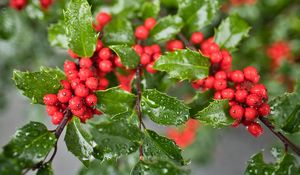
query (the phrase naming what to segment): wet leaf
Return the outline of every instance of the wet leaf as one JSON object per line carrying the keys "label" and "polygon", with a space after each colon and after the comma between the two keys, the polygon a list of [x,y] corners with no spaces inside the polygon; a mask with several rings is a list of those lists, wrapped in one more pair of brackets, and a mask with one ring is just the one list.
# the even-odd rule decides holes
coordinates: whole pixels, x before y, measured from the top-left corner
{"label": "wet leaf", "polygon": [[136,68],[140,61],[140,58],[136,53],[130,46],[124,45],[113,45],[109,47],[111,49],[119,56],[123,65],[127,68]]}
{"label": "wet leaf", "polygon": [[55,46],[60,47],[66,49],[68,48],[68,38],[65,31],[65,26],[64,21],[61,20],[54,24],[51,24],[48,28],[48,39],[51,45],[51,46]]}
{"label": "wet leaf", "polygon": [[46,163],[48,164],[44,164],[41,168],[38,169],[40,170],[38,170],[36,175],[53,175],[54,174],[52,168],[52,167],[50,163]]}
{"label": "wet leaf", "polygon": [[141,11],[143,19],[150,18],[148,17],[156,18],[160,10],[160,0],[154,0],[150,1],[146,1],[143,5]]}

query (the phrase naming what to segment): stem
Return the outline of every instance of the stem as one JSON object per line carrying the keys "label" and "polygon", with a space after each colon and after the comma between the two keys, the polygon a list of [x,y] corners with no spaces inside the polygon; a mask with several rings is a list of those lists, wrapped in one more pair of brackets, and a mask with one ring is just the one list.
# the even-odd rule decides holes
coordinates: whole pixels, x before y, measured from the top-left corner
{"label": "stem", "polygon": [[286,152],[288,148],[288,147],[292,150],[299,156],[300,156],[300,148],[289,140],[288,138],[284,136],[281,132],[275,131],[275,127],[271,124],[269,120],[263,117],[261,117],[259,118],[262,123],[277,137],[279,138],[284,145],[285,147]]}
{"label": "stem", "polygon": [[179,33],[178,36],[180,40],[182,40],[187,47],[192,50],[197,50],[195,46],[191,44],[187,38],[181,33]]}

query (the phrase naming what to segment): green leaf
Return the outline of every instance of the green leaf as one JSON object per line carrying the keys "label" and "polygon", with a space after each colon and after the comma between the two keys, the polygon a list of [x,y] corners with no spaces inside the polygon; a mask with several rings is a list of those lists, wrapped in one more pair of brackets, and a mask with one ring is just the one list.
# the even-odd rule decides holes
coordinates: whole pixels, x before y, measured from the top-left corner
{"label": "green leaf", "polygon": [[196,0],[198,1],[192,0],[178,0],[179,8],[178,14],[181,16],[186,25],[189,30],[189,31],[193,32],[198,31],[207,25],[209,25],[218,11],[220,4],[219,0],[213,0],[215,1],[207,0]]}
{"label": "green leaf", "polygon": [[209,59],[203,56],[198,52],[190,50],[178,50],[174,52],[169,52],[164,55],[163,55],[156,61],[154,65],[154,69],[161,71],[165,71],[171,76],[169,77],[177,78],[181,80],[186,80],[184,79],[192,80],[196,80],[201,79],[207,76],[208,76],[209,69],[210,65]]}
{"label": "green leaf", "polygon": [[94,150],[92,144],[92,139],[88,132],[81,126],[80,118],[74,117],[73,118],[68,124],[65,137],[65,142],[68,149],[71,152],[86,166],[88,167],[90,162],[95,159],[93,155],[94,154]]}
{"label": "green leaf", "polygon": [[181,17],[174,15],[176,16],[170,16],[164,17],[158,20],[154,28],[151,30],[150,35],[150,39],[151,39],[155,42],[163,42],[173,38],[178,34],[183,26],[183,22],[181,18]]}
{"label": "green leaf", "polygon": [[215,41],[220,47],[225,48],[230,50],[234,50],[243,38],[248,36],[248,33],[250,29],[249,25],[241,18],[237,15],[232,15],[223,20],[222,22],[218,28],[215,32]]}
{"label": "green leaf", "polygon": [[6,157],[1,154],[0,157],[0,174],[3,175],[14,175],[21,174],[22,170],[26,167],[24,167],[24,163],[19,160]]}
{"label": "green leaf", "polygon": [[91,133],[93,137],[93,138],[98,145],[98,150],[102,155],[102,159],[107,160],[114,158],[117,158],[122,155],[126,155],[130,154],[134,152],[138,149],[139,145],[142,141],[143,137],[143,134],[137,126],[124,121],[113,121],[111,122],[105,122],[95,125],[91,128]]}
{"label": "green leaf", "polygon": [[130,46],[124,45],[113,45],[108,47],[113,50],[120,58],[123,65],[128,68],[136,68],[139,63],[140,59],[140,58],[136,53]]}
{"label": "green leaf", "polygon": [[181,168],[168,161],[164,160],[160,160],[144,161],[141,160],[136,164],[131,173],[131,175],[163,175],[161,174],[168,175],[188,175],[189,173],[189,171]]}
{"label": "green leaf", "polygon": [[13,158],[24,161],[27,163],[32,165],[37,163],[43,160],[48,153],[50,152],[54,145],[56,141],[56,139],[53,133],[49,132],[45,125],[41,123],[35,122],[30,122],[30,123],[17,130],[17,131],[10,142],[6,145],[5,145],[3,149],[4,151],[4,155],[8,157]]}
{"label": "green leaf", "polygon": [[124,113],[118,114],[109,118],[113,121],[127,121],[128,123],[135,124],[137,127],[139,122],[138,119],[138,117],[135,111],[133,110],[134,111],[129,111]]}
{"label": "green leaf", "polygon": [[18,89],[22,90],[24,95],[31,99],[32,103],[37,104],[35,103],[43,104],[43,99],[44,95],[53,93],[55,94],[57,93],[60,88],[61,90],[60,80],[66,79],[65,78],[65,76],[63,72],[57,68],[55,69],[53,68],[41,67],[39,72],[23,72],[16,70],[14,70],[13,77],[13,79]]}
{"label": "green leaf", "polygon": [[67,7],[67,11],[64,11],[65,25],[66,33],[69,40],[69,44],[68,45],[71,50],[78,55],[82,57],[90,57],[93,55],[96,45],[98,36],[95,32],[92,26],[93,19],[92,17],[91,8],[88,3],[87,0],[71,0]]}
{"label": "green leaf", "polygon": [[198,119],[202,123],[207,124],[215,128],[219,128],[230,125],[232,124],[234,120],[233,120],[229,114],[229,107],[228,100],[214,100],[214,101],[210,103],[207,107],[197,113],[193,118]]}
{"label": "green leaf", "polygon": [[114,115],[122,113],[129,111],[132,111],[135,105],[135,101],[136,99],[135,95],[132,94],[117,87],[116,87],[101,91],[97,91],[96,94],[98,98],[97,108],[98,108],[104,113],[110,115]]}
{"label": "green leaf", "polygon": [[300,131],[300,110],[299,112],[300,104],[300,81],[297,81],[297,86],[295,87],[295,91],[292,93],[286,93],[282,95],[276,97],[271,100],[269,104],[270,104],[271,108],[271,113],[269,116],[270,119],[275,126],[280,129],[287,133],[295,133],[299,131]]}
{"label": "green leaf", "polygon": [[249,162],[248,166],[246,170],[245,175],[251,175],[256,174],[258,175],[266,173],[268,174],[272,174],[274,172],[274,168],[272,164],[267,164],[264,162],[263,155],[262,153],[258,153],[251,157],[250,161]]}
{"label": "green leaf", "polygon": [[57,46],[66,49],[68,48],[68,38],[65,31],[65,26],[64,21],[61,20],[54,24],[51,24],[48,28],[48,39],[52,47],[53,46]]}
{"label": "green leaf", "polygon": [[141,12],[142,14],[143,19],[145,19],[151,17],[156,18],[159,13],[160,9],[160,1],[158,0],[154,0],[152,1],[148,1],[143,4]]}
{"label": "green leaf", "polygon": [[209,104],[212,100],[213,94],[214,94],[212,90],[207,90],[209,91],[201,92],[197,92],[195,96],[193,97],[192,101],[187,104],[190,108],[190,115],[192,116],[194,115],[199,111],[208,106]]}
{"label": "green leaf", "polygon": [[151,130],[146,130],[145,132],[145,136],[143,146],[144,157],[147,159],[152,160],[158,158],[158,157],[164,159],[169,159],[180,165],[186,164],[185,163],[181,154],[181,150],[176,144],[174,141],[162,136]]}
{"label": "green leaf", "polygon": [[122,45],[126,44],[128,45],[132,45],[136,42],[135,41],[133,30],[131,24],[132,23],[124,18],[113,18],[111,22],[104,27],[104,35],[102,39],[104,44],[109,46],[112,45]]}
{"label": "green leaf", "polygon": [[36,175],[53,175],[54,174],[50,163],[46,163],[48,164],[44,164],[41,168],[38,169],[40,170],[38,170]]}
{"label": "green leaf", "polygon": [[151,120],[159,124],[166,125],[179,125],[185,123],[189,117],[189,108],[186,106],[180,101],[173,97],[171,97],[154,89],[146,89],[142,94],[142,100],[141,105],[143,114],[145,114],[149,116]]}

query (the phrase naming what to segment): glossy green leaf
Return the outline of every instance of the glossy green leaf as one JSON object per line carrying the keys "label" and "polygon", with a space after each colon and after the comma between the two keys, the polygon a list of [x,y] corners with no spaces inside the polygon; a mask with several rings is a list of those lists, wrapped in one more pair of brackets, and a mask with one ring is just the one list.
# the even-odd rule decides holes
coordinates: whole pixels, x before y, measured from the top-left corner
{"label": "glossy green leaf", "polygon": [[234,120],[233,120],[229,114],[229,107],[228,100],[214,100],[214,101],[210,103],[207,107],[198,112],[193,118],[197,119],[202,123],[209,125],[215,128],[219,128],[230,125],[232,124]]}
{"label": "glossy green leaf", "polygon": [[156,18],[160,10],[160,0],[152,0],[154,1],[150,0],[152,1],[146,1],[143,5],[141,11],[143,19],[145,19],[151,17]]}
{"label": "glossy green leaf", "polygon": [[65,25],[66,32],[68,39],[68,45],[71,50],[78,55],[82,57],[90,57],[93,55],[96,45],[98,36],[95,32],[92,26],[93,19],[92,17],[91,8],[88,3],[87,0],[71,0],[68,5],[67,8],[68,9],[64,11]]}
{"label": "glossy green leaf", "polygon": [[115,115],[111,117],[110,116],[110,120],[115,121],[127,121],[128,123],[135,124],[137,127],[139,122],[138,119],[138,117],[135,110],[131,111],[130,111]]}
{"label": "glossy green leaf", "polygon": [[189,108],[182,103],[182,102],[175,98],[169,96],[154,89],[146,89],[142,94],[142,100],[141,105],[143,114],[149,116],[151,120],[159,124],[166,125],[179,125],[185,123],[189,117]]}
{"label": "glossy green leaf", "polygon": [[53,133],[49,132],[45,125],[41,123],[35,122],[30,122],[30,123],[17,130],[17,131],[10,142],[6,145],[3,147],[4,153],[5,156],[16,159],[24,161],[32,165],[37,163],[43,160],[48,153],[50,152],[54,145],[56,141],[56,139]]}
{"label": "glossy green leaf", "polygon": [[141,160],[136,164],[131,173],[131,175],[188,175],[189,173],[189,171],[179,167],[170,162],[165,160],[161,160],[143,161]]}
{"label": "glossy green leaf", "polygon": [[64,21],[61,20],[54,24],[51,24],[48,28],[48,39],[52,47],[53,46],[57,46],[66,49],[68,48],[68,38],[65,31],[65,26]]}
{"label": "glossy green leaf", "polygon": [[103,43],[106,45],[122,45],[126,44],[131,46],[132,45],[135,43],[135,40],[132,25],[131,27],[131,22],[127,20],[124,18],[113,18],[111,22],[104,27]]}
{"label": "glossy green leaf", "polygon": [[126,45],[113,45],[109,47],[111,49],[119,56],[123,65],[128,68],[136,68],[139,63],[140,59],[140,58],[136,53],[130,46]]}
{"label": "glossy green leaf", "polygon": [[96,94],[98,98],[97,108],[101,110],[103,113],[111,115],[114,115],[122,113],[133,110],[135,105],[135,99],[136,101],[135,95],[132,94],[117,87],[113,88],[101,91],[97,91]]}
{"label": "glossy green leaf", "polygon": [[169,159],[180,165],[182,165],[185,163],[183,158],[181,154],[181,150],[176,144],[174,141],[167,138],[163,136],[161,136],[155,132],[151,130],[146,130],[145,132],[145,136],[143,145],[143,149],[144,157],[149,160],[152,160],[158,158],[165,159]]}
{"label": "glossy green leaf", "polygon": [[56,94],[57,93],[60,88],[61,90],[60,80],[61,80],[65,79],[65,76],[63,72],[57,68],[55,69],[53,68],[41,67],[39,72],[23,72],[16,70],[14,70],[13,77],[13,79],[17,87],[22,91],[24,95],[31,99],[31,103],[37,104],[35,103],[43,104],[43,99],[44,95],[52,93]]}
{"label": "glossy green leaf", "polygon": [[190,115],[192,116],[196,114],[199,111],[203,109],[209,105],[209,103],[212,101],[213,93],[214,95],[213,91],[209,90],[208,91],[202,92],[197,92],[195,96],[193,97],[192,101],[191,101],[187,104],[190,108]]}
{"label": "glossy green leaf", "polygon": [[36,174],[37,175],[53,175],[54,174],[53,171],[51,164],[52,163],[46,163],[48,164],[44,164],[41,168],[40,167]]}
{"label": "glossy green leaf", "polygon": [[65,142],[68,149],[71,152],[86,166],[88,166],[91,161],[95,159],[93,155],[94,151],[92,143],[92,138],[82,126],[79,118],[75,117],[73,117],[73,118],[68,124],[65,137]]}
{"label": "glossy green leaf", "polygon": [[189,80],[196,80],[201,79],[207,76],[208,76],[209,69],[210,65],[209,59],[203,56],[198,52],[190,50],[186,49],[188,50],[178,50],[174,52],[169,52],[164,55],[163,55],[156,61],[154,65],[154,69],[167,72],[170,76],[171,77],[176,78],[182,80],[188,79]]}
{"label": "glossy green leaf", "polygon": [[180,31],[183,26],[183,21],[181,18],[181,17],[174,15],[176,16],[170,16],[164,17],[158,20],[154,28],[151,30],[150,35],[150,39],[151,39],[155,42],[161,42],[166,41],[175,37]]}
{"label": "glossy green leaf", "polygon": [[0,174],[3,175],[8,175],[21,174],[22,170],[27,166],[20,161],[19,160],[7,157],[3,156],[5,155],[0,155]]}
{"label": "glossy green leaf", "polygon": [[99,159],[110,160],[108,159],[117,158],[122,155],[126,155],[130,154],[134,152],[138,149],[139,145],[142,141],[143,137],[143,134],[137,126],[124,121],[114,121],[110,122],[106,122],[95,125],[91,128],[91,133],[95,141],[98,145],[97,151],[99,151]]}
{"label": "glossy green leaf", "polygon": [[222,22],[218,28],[215,32],[215,41],[220,47],[225,48],[231,50],[235,49],[240,42],[243,38],[248,36],[248,33],[250,29],[250,26],[241,18],[237,15],[232,15],[223,20]]}
{"label": "glossy green leaf", "polygon": [[188,29],[192,32],[197,31],[210,24],[218,11],[220,4],[219,0],[196,0],[198,1],[192,0],[178,0],[179,8],[178,14],[181,16]]}

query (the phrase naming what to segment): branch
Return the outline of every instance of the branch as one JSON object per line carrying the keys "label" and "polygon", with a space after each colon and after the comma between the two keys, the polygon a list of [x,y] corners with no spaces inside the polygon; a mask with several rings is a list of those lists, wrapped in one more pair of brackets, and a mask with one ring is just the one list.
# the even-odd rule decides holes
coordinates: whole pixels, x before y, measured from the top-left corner
{"label": "branch", "polygon": [[195,51],[197,50],[195,46],[191,44],[187,38],[181,33],[178,34],[179,39],[183,41],[186,46],[187,47],[192,50],[196,50]]}
{"label": "branch", "polygon": [[299,156],[300,156],[300,148],[289,140],[288,138],[284,136],[281,132],[275,131],[275,128],[267,118],[261,117],[259,118],[262,123],[277,137],[279,138],[284,145],[285,147],[286,152],[288,147],[292,150]]}

